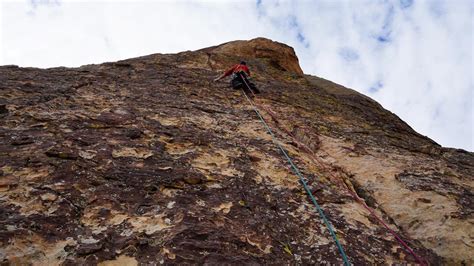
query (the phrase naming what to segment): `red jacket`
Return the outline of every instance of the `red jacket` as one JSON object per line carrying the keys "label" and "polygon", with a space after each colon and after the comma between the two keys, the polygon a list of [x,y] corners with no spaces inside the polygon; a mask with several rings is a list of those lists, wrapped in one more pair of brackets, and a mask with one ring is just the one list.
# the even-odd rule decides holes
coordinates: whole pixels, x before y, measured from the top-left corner
{"label": "red jacket", "polygon": [[225,70],[224,77],[226,77],[234,73],[241,72],[239,71],[243,71],[249,75],[247,76],[250,76],[250,72],[248,67],[246,65],[236,64],[236,65],[226,71]]}

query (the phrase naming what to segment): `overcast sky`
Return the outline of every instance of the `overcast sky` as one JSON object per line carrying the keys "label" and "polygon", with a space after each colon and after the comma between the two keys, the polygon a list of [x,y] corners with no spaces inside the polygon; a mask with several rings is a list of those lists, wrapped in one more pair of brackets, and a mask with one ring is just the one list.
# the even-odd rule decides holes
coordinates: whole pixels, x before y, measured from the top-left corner
{"label": "overcast sky", "polygon": [[71,66],[112,61],[154,53],[171,53],[202,48],[237,39],[249,39],[262,36],[285,43],[295,48],[304,72],[328,79],[368,95],[399,116],[416,130],[444,146],[474,150],[474,129],[473,100],[474,96],[473,69],[473,48],[474,11],[473,0],[390,0],[382,1],[370,0],[278,1],[274,0],[236,1],[74,1],[49,0],[13,1],[0,0],[0,65],[11,64],[40,67]]}

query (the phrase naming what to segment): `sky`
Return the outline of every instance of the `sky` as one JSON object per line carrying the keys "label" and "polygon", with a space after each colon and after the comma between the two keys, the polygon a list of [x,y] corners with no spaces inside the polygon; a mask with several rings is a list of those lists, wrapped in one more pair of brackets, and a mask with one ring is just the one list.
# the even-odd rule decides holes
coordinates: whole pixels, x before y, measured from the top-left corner
{"label": "sky", "polygon": [[113,61],[155,53],[173,53],[188,50],[195,50],[229,41],[265,37],[294,47],[304,73],[324,78],[356,90],[371,97],[396,114],[418,132],[429,137],[441,145],[474,151],[474,125],[473,102],[474,94],[473,69],[474,1],[466,0],[313,0],[287,1],[269,0],[211,1],[159,0],[119,1],[78,1],[44,0],[16,1],[0,0],[0,65],[12,64],[45,68],[60,66],[76,67],[80,65]]}

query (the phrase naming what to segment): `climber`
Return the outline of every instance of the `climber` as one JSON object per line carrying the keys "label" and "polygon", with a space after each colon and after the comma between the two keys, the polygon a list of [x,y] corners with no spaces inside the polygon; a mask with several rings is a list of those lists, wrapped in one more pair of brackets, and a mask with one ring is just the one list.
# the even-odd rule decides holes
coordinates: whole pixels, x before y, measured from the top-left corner
{"label": "climber", "polygon": [[250,72],[248,67],[247,66],[245,61],[241,61],[240,64],[236,64],[231,68],[226,71],[221,75],[215,79],[214,78],[214,82],[216,82],[223,78],[228,76],[232,74],[232,76],[231,85],[233,89],[238,89],[243,88],[245,92],[250,93],[249,88],[247,87],[242,79],[243,78],[253,92],[253,93],[257,94],[260,93],[260,92],[253,83],[249,81],[248,76],[250,76]]}

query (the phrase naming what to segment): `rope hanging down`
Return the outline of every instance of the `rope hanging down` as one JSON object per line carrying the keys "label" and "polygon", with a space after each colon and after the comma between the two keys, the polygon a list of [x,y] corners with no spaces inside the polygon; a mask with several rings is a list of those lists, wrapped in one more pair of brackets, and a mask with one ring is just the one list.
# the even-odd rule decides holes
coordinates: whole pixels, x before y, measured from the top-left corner
{"label": "rope hanging down", "polygon": [[[421,265],[428,265],[426,261],[423,258],[416,254],[414,250],[410,248],[406,242],[402,240],[402,238],[393,230],[389,227],[385,221],[376,214],[374,210],[367,206],[368,205],[346,186],[341,186],[344,187],[351,196],[366,209],[367,209],[372,216],[399,242],[401,246],[405,248],[405,251],[413,256],[417,262]],[[303,144],[296,140],[292,134],[283,129],[283,131],[289,135],[298,145],[302,145],[304,150],[308,152],[311,159],[315,163],[320,165],[323,169],[328,170],[320,161],[310,149]],[[270,115],[273,120],[278,123],[278,120],[274,116],[274,112],[263,107],[264,110]],[[332,178],[337,179],[331,171],[328,171]],[[256,96],[252,90],[251,93]]]}
{"label": "rope hanging down", "polygon": [[[293,135],[293,134],[284,129],[282,129],[285,133],[291,137],[293,141],[303,148],[304,151],[308,154],[310,158],[314,163],[319,165],[323,170],[327,171],[332,178],[342,187],[347,191],[350,196],[351,196],[369,212],[389,233],[399,242],[402,247],[404,247],[406,252],[411,255],[417,260],[420,265],[428,265],[426,261],[423,258],[416,254],[414,250],[410,248],[408,244],[393,230],[389,227],[387,223],[375,213],[375,211],[368,206],[358,195],[351,190],[330,171],[316,156],[313,151],[304,144],[298,141]],[[278,125],[278,120],[273,112],[264,107],[263,108]]]}
{"label": "rope hanging down", "polygon": [[[278,147],[285,157],[291,166],[294,173],[299,177],[300,181],[310,198],[324,222],[328,229],[338,248],[344,262],[344,265],[348,266],[351,265],[346,255],[344,250],[337,237],[332,226],[325,215],[322,209],[316,200],[303,177],[301,173],[282,146],[281,146],[273,132],[259,112],[258,109],[252,101],[247,95],[243,89],[242,91],[245,97],[252,107],[266,129],[271,136],[273,141]],[[242,80],[245,84],[248,89],[252,92],[252,90],[242,75],[239,73]]]}

